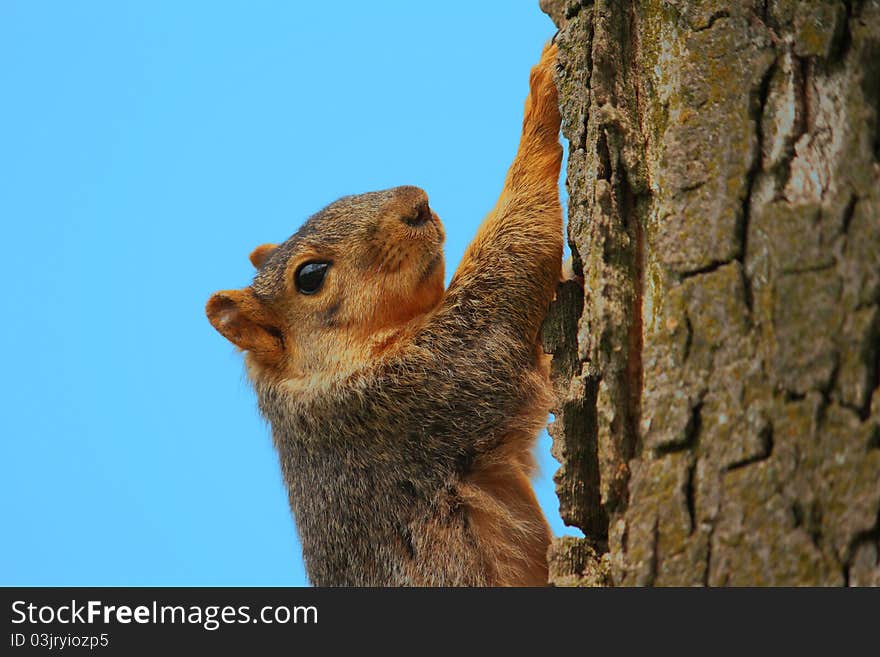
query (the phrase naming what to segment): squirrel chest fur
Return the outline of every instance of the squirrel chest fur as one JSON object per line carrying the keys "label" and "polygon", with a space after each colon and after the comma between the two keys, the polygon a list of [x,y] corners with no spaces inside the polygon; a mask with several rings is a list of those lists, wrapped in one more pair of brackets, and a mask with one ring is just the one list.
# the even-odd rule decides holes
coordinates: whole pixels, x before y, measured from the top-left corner
{"label": "squirrel chest fur", "polygon": [[312,217],[284,244],[259,246],[250,256],[259,273],[249,287],[215,293],[208,302],[207,316],[218,331],[243,350],[261,411],[271,424],[310,579],[315,585],[545,585],[549,530],[530,485],[533,441],[547,419],[550,401],[546,359],[537,345],[538,331],[561,274],[561,214],[557,184],[561,155],[557,101],[552,75],[556,49],[550,45],[533,71],[520,146],[497,205],[485,220],[448,287],[443,290],[442,226],[422,190],[407,186],[340,199]]}

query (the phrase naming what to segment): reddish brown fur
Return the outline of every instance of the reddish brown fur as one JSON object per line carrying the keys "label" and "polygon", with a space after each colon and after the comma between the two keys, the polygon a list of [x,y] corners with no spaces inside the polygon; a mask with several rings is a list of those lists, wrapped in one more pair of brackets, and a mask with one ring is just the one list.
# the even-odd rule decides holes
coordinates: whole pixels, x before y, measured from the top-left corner
{"label": "reddish brown fur", "polygon": [[254,249],[249,256],[249,260],[255,268],[260,269],[267,260],[277,248],[278,244],[263,244]]}
{"label": "reddish brown fur", "polygon": [[[546,359],[536,346],[539,328],[560,276],[562,215],[557,192],[561,153],[556,89],[552,79],[556,48],[549,45],[531,75],[519,151],[507,175],[501,196],[469,247],[447,291],[443,291],[442,226],[433,211],[428,222],[414,228],[405,220],[428,210],[426,194],[414,187],[341,200],[315,217],[321,230],[303,230],[283,245],[266,244],[256,248],[249,258],[260,271],[252,287],[216,293],[205,308],[210,321],[221,334],[247,353],[247,366],[275,435],[313,580],[323,583],[380,583],[516,585],[542,585],[548,580],[545,554],[551,534],[528,480],[534,468],[531,453],[535,437],[546,421],[550,400]],[[300,429],[320,404],[330,404],[359,386],[369,390],[370,373],[400,362],[442,362],[442,354],[429,354],[423,336],[431,331],[455,339],[448,331],[467,330],[469,315],[455,316],[477,297],[491,327],[504,327],[505,339],[483,341],[482,363],[506,362],[512,339],[532,354],[521,376],[521,407],[506,420],[507,431],[476,451],[468,468],[431,493],[429,511],[408,521],[407,539],[388,547],[389,554],[407,554],[394,577],[374,573],[385,567],[365,563],[361,573],[339,574],[325,569],[320,543],[310,558],[305,539],[323,528],[309,525],[310,509],[297,493],[297,463],[311,463],[289,450]],[[300,265],[314,259],[333,260],[320,295],[304,296],[293,288],[294,275]],[[500,289],[486,281],[494,271],[506,282]],[[370,455],[351,454],[354,470]],[[357,435],[355,428],[338,426],[338,435]],[[486,373],[476,371],[460,373],[473,381]],[[387,458],[377,452],[367,463],[383,463]],[[417,392],[428,397],[434,393],[430,384]],[[328,525],[334,525],[333,508],[326,510]],[[437,399],[437,405],[452,404],[450,399]],[[357,237],[335,238],[336,231]],[[343,526],[332,537],[349,531]]]}

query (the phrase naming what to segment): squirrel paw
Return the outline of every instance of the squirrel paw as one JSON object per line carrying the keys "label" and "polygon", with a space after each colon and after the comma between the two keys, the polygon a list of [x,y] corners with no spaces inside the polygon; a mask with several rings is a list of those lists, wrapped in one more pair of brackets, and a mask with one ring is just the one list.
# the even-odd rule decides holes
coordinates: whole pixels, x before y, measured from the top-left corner
{"label": "squirrel paw", "polygon": [[534,132],[542,134],[555,141],[558,137],[560,118],[558,103],[558,94],[554,78],[558,50],[556,44],[551,41],[545,46],[540,61],[531,69],[530,80],[530,93],[526,103],[525,124],[526,131],[530,125]]}

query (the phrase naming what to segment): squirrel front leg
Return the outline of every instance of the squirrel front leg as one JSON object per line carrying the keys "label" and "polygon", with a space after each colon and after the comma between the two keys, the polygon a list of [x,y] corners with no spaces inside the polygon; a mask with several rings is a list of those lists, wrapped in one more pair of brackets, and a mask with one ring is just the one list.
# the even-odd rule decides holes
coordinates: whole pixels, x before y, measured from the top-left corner
{"label": "squirrel front leg", "polygon": [[522,133],[517,154],[507,174],[502,192],[494,208],[485,219],[467,250],[449,288],[450,297],[481,298],[480,309],[490,313],[502,312],[503,317],[483,318],[490,320],[501,319],[512,326],[526,344],[533,344],[560,278],[562,251],[562,213],[558,188],[562,151],[558,136],[560,125],[557,90],[553,78],[558,48],[552,43],[545,47],[539,62],[530,73],[530,95],[526,99]]}

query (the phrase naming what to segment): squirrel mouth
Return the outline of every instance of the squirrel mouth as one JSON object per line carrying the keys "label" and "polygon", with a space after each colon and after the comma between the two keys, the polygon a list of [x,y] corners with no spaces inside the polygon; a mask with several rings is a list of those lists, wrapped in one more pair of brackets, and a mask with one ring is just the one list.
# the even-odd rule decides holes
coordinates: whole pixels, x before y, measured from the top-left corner
{"label": "squirrel mouth", "polygon": [[426,282],[429,277],[433,274],[437,267],[440,263],[442,259],[442,253],[436,253],[425,266],[422,274],[420,278],[420,283]]}

